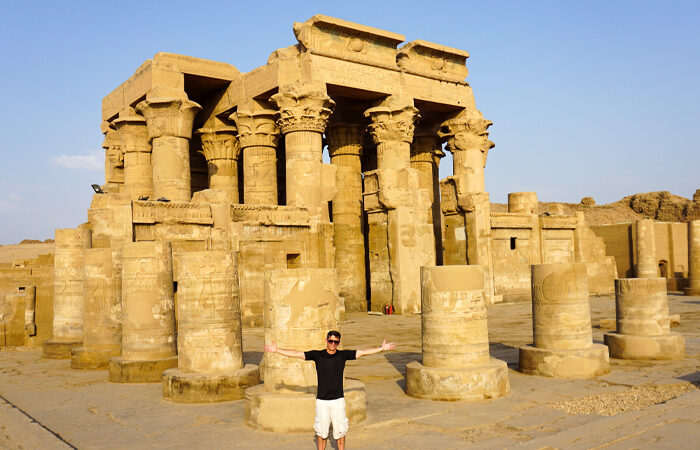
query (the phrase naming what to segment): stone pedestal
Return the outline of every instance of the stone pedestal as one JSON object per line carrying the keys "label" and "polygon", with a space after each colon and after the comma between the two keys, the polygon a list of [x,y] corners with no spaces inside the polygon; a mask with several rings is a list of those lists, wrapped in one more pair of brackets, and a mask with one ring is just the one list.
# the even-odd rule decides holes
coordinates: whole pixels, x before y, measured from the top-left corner
{"label": "stone pedestal", "polygon": [[208,171],[208,185],[209,189],[220,190],[227,192],[229,199],[232,203],[239,203],[238,170],[239,144],[235,127],[227,126],[213,128],[204,128],[200,129],[196,132],[200,137],[202,148],[201,152],[207,161]]}
{"label": "stone pedestal", "polygon": [[236,122],[239,142],[243,158],[243,202],[247,204],[278,205],[277,172],[277,160],[276,151],[279,135],[279,130],[274,120],[274,110],[260,110],[254,112],[250,110],[240,110],[229,117]]}
{"label": "stone pedestal", "polygon": [[503,396],[510,392],[507,364],[503,361],[489,357],[489,350],[486,309],[483,291],[483,276],[480,266],[438,266],[434,267],[423,267],[421,271],[422,297],[422,363],[414,362],[408,364],[406,370],[406,391],[408,395],[419,398],[435,400],[473,400]]}
{"label": "stone pedestal", "polygon": [[659,277],[659,269],[656,256],[656,249],[654,223],[653,219],[644,219],[636,222],[636,265],[635,267],[637,278],[655,278]]}
{"label": "stone pedestal", "polygon": [[122,250],[122,356],[109,359],[109,378],[111,382],[128,383],[161,382],[163,371],[177,366],[173,288],[172,252],[170,242],[150,241],[124,243]]}
{"label": "stone pedestal", "polygon": [[80,346],[83,339],[84,290],[84,258],[85,250],[91,247],[91,232],[87,227],[83,226],[74,229],[56,229],[55,234],[54,278],[53,331],[53,338],[43,343],[43,354],[44,358],[61,359],[69,359],[71,348]]}
{"label": "stone pedestal", "polygon": [[610,372],[608,350],[604,345],[592,344],[592,332],[586,270],[586,265],[582,263],[561,263],[532,265],[532,300],[534,345],[520,347],[520,371],[526,374],[567,378],[590,378]]}
{"label": "stone pedestal", "polygon": [[700,296],[700,220],[695,220],[688,222],[688,236],[689,282],[689,286],[684,289],[685,295],[696,296]]}
{"label": "stone pedestal", "polygon": [[[324,348],[327,331],[338,329],[339,313],[337,280],[333,269],[288,269],[270,272],[266,278],[266,297],[264,315],[265,343],[274,342],[281,348],[303,351]],[[315,363],[266,352],[263,360],[264,384],[246,390],[246,424],[253,428],[279,432],[312,432],[315,405],[316,381]],[[357,381],[345,380],[345,387],[348,417],[353,424],[365,418],[364,385]]]}
{"label": "stone pedestal", "polygon": [[361,162],[363,135],[361,125],[333,121],[326,132],[331,163],[336,167],[336,179],[337,193],[332,203],[335,251],[335,266],[338,273],[339,293],[345,300],[345,311],[367,311],[365,268],[365,249],[362,228],[362,175]]}
{"label": "stone pedestal", "polygon": [[124,155],[124,190],[130,199],[136,200],[140,198],[153,196],[153,173],[151,145],[145,118],[132,111],[121,112],[118,119],[114,120],[114,126],[118,130],[122,151]]}
{"label": "stone pedestal", "polygon": [[163,372],[163,398],[180,403],[207,403],[229,401],[243,398],[245,389],[260,382],[258,367],[251,364],[243,366],[240,306],[237,264],[233,255],[227,251],[205,251],[201,252],[186,252],[179,255],[178,308],[178,367]]}
{"label": "stone pedestal", "polygon": [[616,332],[606,333],[604,337],[605,343],[609,348],[610,356],[614,358],[648,360],[679,359],[684,357],[684,339],[679,334],[670,332],[670,323],[665,278],[654,278],[640,279],[615,279],[617,328]]}
{"label": "stone pedestal", "polygon": [[85,260],[85,278],[84,289],[85,297],[84,320],[83,328],[84,332],[83,346],[73,349],[71,353],[71,367],[75,369],[104,369],[108,367],[109,358],[121,356],[121,251],[114,251],[109,248],[86,249]]}
{"label": "stone pedestal", "polygon": [[173,201],[191,201],[191,180],[189,151],[193,120],[196,114],[201,108],[198,104],[187,99],[187,95],[183,91],[180,98],[160,98],[147,96],[146,100],[137,105],[136,111],[145,117],[152,146],[153,183],[155,199],[163,198]]}

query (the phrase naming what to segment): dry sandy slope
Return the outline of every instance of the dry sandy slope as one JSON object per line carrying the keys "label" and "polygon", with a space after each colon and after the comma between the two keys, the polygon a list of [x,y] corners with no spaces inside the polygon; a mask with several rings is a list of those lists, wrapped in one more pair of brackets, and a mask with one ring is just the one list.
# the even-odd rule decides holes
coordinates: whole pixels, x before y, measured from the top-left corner
{"label": "dry sandy slope", "polygon": [[34,258],[42,254],[54,253],[54,243],[41,243],[39,244],[26,244],[4,245],[0,245],[0,263],[9,263],[20,260]]}

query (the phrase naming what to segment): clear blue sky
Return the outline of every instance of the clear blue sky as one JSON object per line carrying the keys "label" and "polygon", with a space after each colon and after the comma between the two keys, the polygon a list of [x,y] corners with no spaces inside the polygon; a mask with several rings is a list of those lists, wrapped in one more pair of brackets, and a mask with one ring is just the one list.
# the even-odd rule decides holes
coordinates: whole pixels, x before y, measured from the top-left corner
{"label": "clear blue sky", "polygon": [[[491,138],[496,144],[486,166],[486,186],[494,202],[506,202],[507,192],[536,191],[542,201],[576,202],[588,194],[603,204],[633,193],[664,190],[689,198],[700,185],[700,5],[696,2],[598,1],[519,1],[415,1],[322,1],[194,2],[137,0],[133,1],[4,2],[2,10],[0,83],[4,104],[0,112],[0,244],[15,243],[24,238],[52,238],[54,228],[73,227],[85,221],[91,197],[90,183],[103,183],[100,119],[101,99],[159,50],[228,62],[244,72],[264,64],[272,50],[295,44],[292,24],[316,14],[325,14],[407,35],[407,40],[423,39],[469,51],[469,77],[479,109],[492,121]],[[451,162],[445,161],[443,177],[449,174]]]}

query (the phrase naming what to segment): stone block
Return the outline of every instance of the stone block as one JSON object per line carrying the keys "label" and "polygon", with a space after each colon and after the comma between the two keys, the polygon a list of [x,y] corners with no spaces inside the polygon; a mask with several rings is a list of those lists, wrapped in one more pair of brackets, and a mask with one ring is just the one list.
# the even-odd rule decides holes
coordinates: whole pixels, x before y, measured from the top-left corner
{"label": "stone block", "polygon": [[465,368],[443,368],[427,367],[416,361],[409,363],[406,367],[406,391],[408,395],[422,399],[449,401],[490,399],[507,395],[510,391],[507,362],[493,358],[490,358],[487,364]]}
{"label": "stone block", "polygon": [[524,374],[564,378],[591,378],[610,372],[608,349],[605,345],[593,344],[590,348],[566,350],[557,350],[525,346],[519,348],[519,370]]}
{"label": "stone block", "polygon": [[[253,428],[267,431],[288,433],[293,432],[313,432],[313,427],[315,415],[315,394],[290,394],[266,391],[264,385],[258,385],[246,390],[245,424]],[[365,403],[365,388],[363,382],[347,379],[344,386],[344,391],[346,402],[346,415],[351,425],[358,424],[366,418]]]}
{"label": "stone block", "polygon": [[200,373],[184,372],[177,368],[169,369],[163,372],[162,382],[163,394],[164,399],[179,403],[210,403],[232,401],[244,398],[246,388],[260,384],[258,365],[248,364],[241,369],[223,373]]}
{"label": "stone block", "polygon": [[644,360],[667,360],[682,359],[685,354],[685,346],[684,339],[677,333],[669,333],[664,335],[654,336],[644,336],[625,334],[621,334],[614,332],[604,334],[604,343],[608,346],[610,357],[621,359]]}
{"label": "stone block", "polygon": [[172,356],[160,359],[144,360],[129,360],[122,357],[117,357],[109,359],[109,381],[117,383],[154,383],[161,382],[164,371],[172,368],[177,367],[178,360],[177,356]]}

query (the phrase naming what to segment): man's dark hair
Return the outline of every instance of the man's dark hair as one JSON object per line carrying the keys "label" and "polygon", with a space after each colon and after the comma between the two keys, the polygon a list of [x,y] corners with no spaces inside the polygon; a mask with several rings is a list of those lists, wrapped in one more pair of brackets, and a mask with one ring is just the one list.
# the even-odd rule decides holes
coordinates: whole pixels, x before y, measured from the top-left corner
{"label": "man's dark hair", "polygon": [[327,333],[327,339],[331,337],[331,336],[335,336],[339,341],[341,338],[341,333],[337,331],[333,330],[332,330]]}

